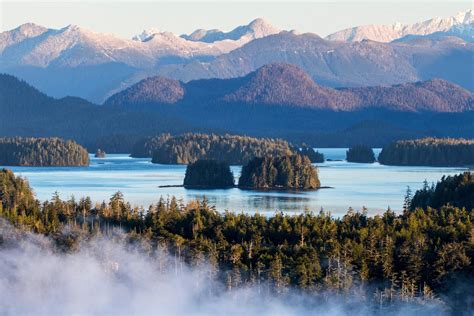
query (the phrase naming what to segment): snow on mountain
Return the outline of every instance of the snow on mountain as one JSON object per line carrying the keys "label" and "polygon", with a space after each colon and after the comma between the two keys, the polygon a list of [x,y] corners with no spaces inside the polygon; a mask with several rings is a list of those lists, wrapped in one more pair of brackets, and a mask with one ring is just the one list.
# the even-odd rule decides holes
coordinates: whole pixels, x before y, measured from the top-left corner
{"label": "snow on mountain", "polygon": [[224,41],[213,43],[194,42],[186,40],[169,32],[144,32],[135,40],[124,39],[111,34],[98,33],[73,25],[57,30],[49,30],[44,27],[24,25],[14,30],[0,33],[0,58],[3,68],[29,65],[27,66],[46,67],[52,64],[73,67],[81,65],[92,65],[110,62],[116,62],[135,67],[148,67],[154,65],[159,58],[166,56],[174,56],[180,58],[189,58],[201,56],[214,56],[226,53],[244,44],[237,41]]}
{"label": "snow on mountain", "polygon": [[160,30],[159,30],[155,28],[152,28],[145,30],[140,34],[133,36],[132,39],[138,41],[145,41],[155,34],[160,33]]}
{"label": "snow on mountain", "polygon": [[199,29],[195,31],[189,35],[183,34],[181,37],[190,41],[196,41],[209,43],[213,43],[219,41],[227,40],[231,40],[235,41],[240,40],[245,37],[247,41],[279,33],[281,31],[272,25],[262,18],[259,18],[254,20],[250,23],[248,25],[240,26],[236,28],[229,32],[224,32],[220,30],[216,29],[209,30]]}
{"label": "snow on mountain", "polygon": [[[378,43],[371,41],[354,42],[328,41],[312,33],[281,32],[263,20],[258,19],[245,26],[240,26],[227,33],[217,30],[200,30],[190,35],[193,39],[187,39],[168,32],[150,29],[133,39],[124,39],[111,34],[100,33],[72,25],[59,29],[49,29],[32,24],[25,24],[13,30],[0,33],[0,71],[15,75],[40,88],[51,96],[60,97],[67,95],[79,96],[101,103],[104,98],[147,77],[159,75],[185,81],[203,78],[226,78],[242,76],[268,63],[283,62],[298,65],[321,84],[334,87],[395,84],[439,77],[473,90],[472,71],[466,64],[472,61],[474,45],[457,37],[427,38],[405,42]],[[455,16],[450,23],[455,25],[449,30],[467,33],[472,32],[472,24],[463,24],[472,21],[472,13]],[[395,25],[396,30],[404,29],[404,25]]]}
{"label": "snow on mountain", "polygon": [[26,23],[10,31],[0,33],[0,53],[2,53],[5,48],[12,45],[19,43],[26,39],[38,36],[48,31],[48,29],[44,27],[37,25],[33,23]]}
{"label": "snow on mountain", "polygon": [[427,35],[439,32],[446,32],[450,35],[457,35],[456,29],[461,30],[463,26],[470,26],[470,30],[472,30],[472,23],[474,23],[474,14],[473,10],[467,10],[469,11],[461,12],[451,17],[441,18],[438,17],[418,23],[406,25],[400,23],[396,23],[391,25],[372,25],[360,26],[346,29],[329,35],[325,38],[329,40],[350,41],[361,41],[366,39],[381,42],[388,42],[410,35]]}

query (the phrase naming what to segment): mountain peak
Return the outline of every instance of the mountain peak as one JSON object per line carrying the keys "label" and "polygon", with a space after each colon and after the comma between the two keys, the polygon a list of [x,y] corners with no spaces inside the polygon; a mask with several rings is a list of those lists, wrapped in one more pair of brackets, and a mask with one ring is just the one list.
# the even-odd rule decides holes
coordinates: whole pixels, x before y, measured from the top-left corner
{"label": "mountain peak", "polygon": [[160,30],[156,28],[148,28],[150,29],[143,30],[142,33],[139,34],[132,37],[133,40],[137,41],[141,41],[143,42],[148,40],[154,35],[160,33]]}
{"label": "mountain peak", "polygon": [[474,10],[470,9],[470,10],[460,12],[453,17],[455,21],[459,24],[469,24],[474,22]]}
{"label": "mountain peak", "polygon": [[254,33],[256,38],[262,37],[278,33],[281,31],[279,29],[275,27],[266,20],[263,18],[258,18],[249,23],[247,27],[253,31]]}
{"label": "mountain peak", "polygon": [[235,28],[229,32],[224,32],[220,30],[216,29],[206,30],[202,29],[198,29],[193,32],[189,35],[181,35],[181,37],[187,40],[194,41],[204,42],[209,43],[226,40],[231,40],[235,41],[240,40],[244,37],[247,37],[248,40],[259,38],[278,33],[281,31],[262,18],[258,18],[245,25],[239,26]]}
{"label": "mountain peak", "polygon": [[[263,66],[245,77],[245,83],[235,91],[225,96],[224,100],[231,102],[236,102],[260,104],[271,104],[300,106],[309,106],[313,104],[318,97],[325,94],[325,89],[317,85],[306,72],[294,65],[285,63],[272,63]],[[322,101],[321,106],[326,106],[326,102]]]}
{"label": "mountain peak", "polygon": [[34,23],[28,22],[17,27],[15,30],[19,32],[26,37],[31,37],[39,35],[49,30],[45,27],[38,25]]}
{"label": "mountain peak", "polygon": [[[422,36],[437,33],[446,32],[447,34],[456,36],[456,32],[452,31],[461,26],[468,26],[474,23],[474,17],[473,10],[467,10],[445,18],[438,17],[412,24],[406,24],[396,23],[389,25],[364,25],[342,30],[334,33],[327,36],[326,39],[330,40],[349,41],[361,41],[365,39],[381,42],[390,42],[399,39],[403,37],[417,35]],[[466,34],[463,34],[463,38],[467,36]]]}
{"label": "mountain peak", "polygon": [[184,98],[184,88],[182,83],[176,80],[158,76],[147,78],[128,88],[110,97],[104,104],[109,105],[138,104],[173,104]]}

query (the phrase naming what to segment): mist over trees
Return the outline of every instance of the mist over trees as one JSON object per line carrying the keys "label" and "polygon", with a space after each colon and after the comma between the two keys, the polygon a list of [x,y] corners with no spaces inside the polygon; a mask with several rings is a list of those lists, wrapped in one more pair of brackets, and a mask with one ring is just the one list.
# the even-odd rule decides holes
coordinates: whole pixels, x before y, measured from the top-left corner
{"label": "mist over trees", "polygon": [[256,157],[286,155],[293,153],[294,150],[288,142],[279,139],[257,138],[236,135],[196,134],[189,133],[181,135],[169,137],[165,135],[152,138],[147,141],[143,142],[145,149],[136,149],[140,153],[153,152],[152,163],[173,164],[185,164],[192,163],[200,159],[210,159],[224,161],[230,164],[241,165]]}
{"label": "mist over trees", "polygon": [[365,163],[371,163],[375,162],[375,155],[372,148],[369,147],[364,145],[357,145],[350,148],[346,151],[346,159],[348,162]]}
{"label": "mist over trees", "polygon": [[284,189],[303,190],[316,189],[320,187],[320,183],[317,170],[311,163],[310,159],[307,156],[295,155],[283,156],[272,157],[268,156],[255,158],[242,167],[241,176],[240,175],[238,186],[242,188],[267,189]]}
{"label": "mist over trees", "polygon": [[474,165],[474,140],[446,138],[425,138],[421,139],[400,141],[393,142],[383,148],[377,160],[382,164],[391,165],[412,165],[435,166],[459,166]]}
{"label": "mist over trees", "polygon": [[194,188],[229,188],[234,186],[234,176],[230,169],[230,167],[227,163],[214,160],[198,160],[190,164],[187,167],[183,184],[185,187]]}
{"label": "mist over trees", "polygon": [[89,157],[87,152],[84,148],[73,141],[67,140],[67,141],[57,138],[31,138],[17,137],[7,138],[0,138],[0,165],[9,166],[87,166],[89,163]]}
{"label": "mist over trees", "polygon": [[[185,263],[195,267],[205,260],[210,266],[210,272],[204,275],[222,285],[222,291],[235,291],[240,288],[255,287],[259,292],[278,296],[292,288],[297,288],[314,297],[322,295],[353,297],[371,306],[368,313],[389,314],[401,304],[419,304],[423,306],[434,304],[448,313],[458,316],[473,309],[471,297],[474,253],[474,209],[447,205],[436,208],[409,208],[399,215],[389,210],[380,215],[368,216],[366,211],[357,212],[351,209],[342,218],[335,218],[325,212],[290,215],[278,212],[271,216],[229,213],[218,214],[206,200],[185,203],[174,198],[161,199],[148,208],[134,207],[127,203],[120,192],[115,193],[108,202],[93,204],[89,198],[62,200],[55,194],[50,201],[38,203],[25,180],[4,169],[0,173],[0,216],[22,231],[49,235],[57,252],[72,253],[80,249],[83,240],[97,236],[114,237],[118,228],[125,232],[127,244],[139,247],[150,257],[162,250],[174,258],[173,273],[180,274]],[[446,178],[438,184],[461,188],[465,183]],[[117,269],[117,273],[127,268],[105,261],[104,269]],[[463,296],[452,291],[460,281],[464,286]],[[6,239],[0,238],[0,248],[4,247]],[[473,175],[460,175],[471,179]],[[471,197],[473,187],[469,187]],[[162,264],[155,260],[158,267]]]}

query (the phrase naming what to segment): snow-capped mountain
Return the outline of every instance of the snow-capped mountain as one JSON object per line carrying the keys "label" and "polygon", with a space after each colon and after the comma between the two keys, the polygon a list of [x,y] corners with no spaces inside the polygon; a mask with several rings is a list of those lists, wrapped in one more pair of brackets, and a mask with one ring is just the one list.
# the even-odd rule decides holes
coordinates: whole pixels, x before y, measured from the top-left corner
{"label": "snow-capped mountain", "polygon": [[224,32],[220,30],[216,29],[209,30],[199,29],[188,35],[184,34],[180,36],[183,38],[191,41],[195,41],[211,43],[224,40],[232,40],[236,41],[245,38],[249,41],[257,38],[261,38],[270,35],[279,33],[281,30],[275,27],[262,18],[259,18],[254,20],[250,23],[248,25],[240,26],[236,28],[229,32]]}
{"label": "snow-capped mountain", "polygon": [[0,53],[2,68],[7,68],[21,66],[47,67],[52,65],[76,67],[80,65],[91,65],[116,62],[135,67],[149,67],[161,62],[160,58],[165,57],[169,59],[170,56],[183,59],[196,58],[207,56],[215,56],[226,53],[243,45],[254,39],[276,33],[280,31],[262,19],[256,19],[247,25],[238,27],[229,33],[214,33],[221,34],[219,39],[208,40],[210,32],[200,40],[193,40],[178,36],[170,32],[165,32],[155,29],[146,30],[131,39],[124,39],[111,34],[98,33],[78,26],[72,25],[56,30],[43,27],[32,23],[24,24],[13,30],[0,33]]}
{"label": "snow-capped mountain", "polygon": [[26,39],[38,36],[48,31],[48,29],[44,27],[31,23],[26,23],[10,31],[0,33],[0,53],[2,53],[5,48],[12,45],[19,43]]}
{"label": "snow-capped mountain", "polygon": [[[429,35],[435,33],[444,32],[448,35],[462,35],[462,38],[472,38],[472,25],[474,22],[474,13],[472,9],[467,11],[461,12],[451,17],[441,18],[438,17],[421,22],[407,25],[399,23],[388,25],[370,25],[354,27],[336,32],[327,36],[326,39],[330,40],[347,41],[354,41],[371,40],[381,42],[390,42],[406,36],[415,35]],[[468,35],[466,32],[470,32]]]}
{"label": "snow-capped mountain", "polygon": [[3,68],[29,65],[37,67],[45,67],[53,65],[76,67],[80,65],[92,65],[110,62],[117,62],[136,67],[145,67],[154,65],[162,56],[175,56],[181,58],[191,58],[201,56],[216,56],[230,51],[242,45],[242,43],[230,41],[208,43],[189,41],[169,32],[144,33],[140,35],[143,40],[124,39],[111,34],[98,33],[78,26],[73,25],[57,30],[49,29],[33,24],[25,24],[11,31],[0,33],[0,54]]}
{"label": "snow-capped mountain", "polygon": [[460,38],[433,34],[420,38],[405,38],[391,43],[329,41],[311,33],[301,34],[294,32],[280,31],[260,18],[226,33],[218,30],[203,30],[181,37],[171,33],[154,29],[146,31],[132,39],[121,38],[112,34],[99,33],[77,26],[72,25],[59,29],[50,29],[30,23],[0,34],[0,71],[17,76],[36,86],[52,96],[61,97],[68,95],[78,96],[100,103],[109,96],[147,77],[159,75],[183,81],[206,78],[228,78],[242,76],[266,64],[280,62],[298,65],[320,84],[333,87],[352,86],[389,85],[439,77],[474,91],[471,68],[465,66],[474,57],[474,44],[462,39],[472,31],[472,24],[459,24],[472,20],[472,14],[456,17],[450,32],[456,28]]}
{"label": "snow-capped mountain", "polygon": [[142,41],[142,42],[147,40],[152,36],[161,32],[159,29],[155,28],[149,28],[151,29],[143,30],[143,32],[132,37],[132,39],[138,41]]}

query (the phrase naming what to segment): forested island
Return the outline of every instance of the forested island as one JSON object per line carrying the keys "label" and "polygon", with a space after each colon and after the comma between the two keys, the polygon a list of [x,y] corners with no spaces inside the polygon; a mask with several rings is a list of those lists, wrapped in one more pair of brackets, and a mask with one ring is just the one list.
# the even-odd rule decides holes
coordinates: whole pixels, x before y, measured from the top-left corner
{"label": "forested island", "polygon": [[197,161],[188,165],[187,167],[183,184],[187,188],[229,188],[234,187],[234,176],[228,164],[224,162],[220,162],[216,160],[197,160]]}
{"label": "forested island", "polygon": [[447,138],[424,138],[422,139],[398,141],[390,143],[389,145],[384,147],[379,155],[378,160],[381,164],[390,165],[408,165],[431,166],[463,166],[474,165],[474,140]]}
{"label": "forested island", "polygon": [[85,166],[89,165],[89,158],[88,153],[85,148],[70,140],[65,140],[58,138],[48,138],[4,137],[0,139],[0,165],[7,166]]}
{"label": "forested island", "polygon": [[[255,157],[269,156],[279,156],[291,154],[295,151],[288,142],[279,139],[257,138],[233,135],[199,134],[193,134],[190,133],[177,136],[159,136],[144,142],[147,146],[145,150],[140,150],[139,155],[148,152],[153,152],[152,163],[171,164],[187,164],[192,163],[200,159],[213,159],[226,162],[232,165],[240,165],[249,161]],[[137,156],[133,152],[132,157]]]}
{"label": "forested island", "polygon": [[[84,242],[97,236],[116,237],[119,231],[125,234],[124,242],[139,249],[152,258],[163,250],[180,264],[197,265],[205,259],[215,273],[207,273],[205,277],[222,284],[222,291],[249,286],[257,286],[259,290],[279,296],[290,288],[297,288],[315,298],[321,295],[350,295],[365,302],[379,313],[391,313],[400,303],[424,306],[432,304],[452,315],[459,315],[473,309],[469,288],[474,280],[474,223],[474,208],[444,205],[437,208],[421,207],[406,208],[402,214],[397,215],[389,209],[381,215],[368,216],[366,212],[349,211],[342,218],[334,218],[328,213],[303,212],[297,215],[276,214],[272,216],[240,213],[218,213],[205,201],[192,201],[186,204],[173,198],[162,199],[147,209],[129,206],[120,192],[113,195],[108,203],[93,204],[89,198],[62,200],[55,194],[50,201],[38,202],[25,180],[4,169],[0,171],[0,216],[8,221],[20,231],[47,235],[53,242],[54,252],[70,253],[78,250]],[[466,178],[472,183],[472,173],[444,178],[436,187],[450,187],[454,193],[458,185],[464,188]],[[8,247],[9,243],[9,234],[0,237],[0,247]],[[465,201],[474,200],[474,192],[470,185]],[[431,197],[441,201],[450,201],[437,196],[440,191],[434,190]],[[454,288],[467,289],[461,296]],[[180,268],[173,273],[182,273]]]}
{"label": "forested island", "polygon": [[274,157],[268,156],[255,158],[243,166],[239,180],[238,186],[241,188],[262,189],[278,189],[301,190],[308,190],[320,188],[320,183],[317,170],[311,163],[310,159],[306,156],[296,155],[289,156],[282,156]]}
{"label": "forested island", "polygon": [[346,159],[348,162],[363,163],[371,163],[375,162],[375,155],[372,148],[369,147],[364,145],[355,145],[347,150],[346,153]]}
{"label": "forested island", "polygon": [[311,147],[304,144],[299,151],[300,154],[309,158],[312,163],[322,163],[325,161],[324,154],[320,153],[321,152],[316,151]]}

